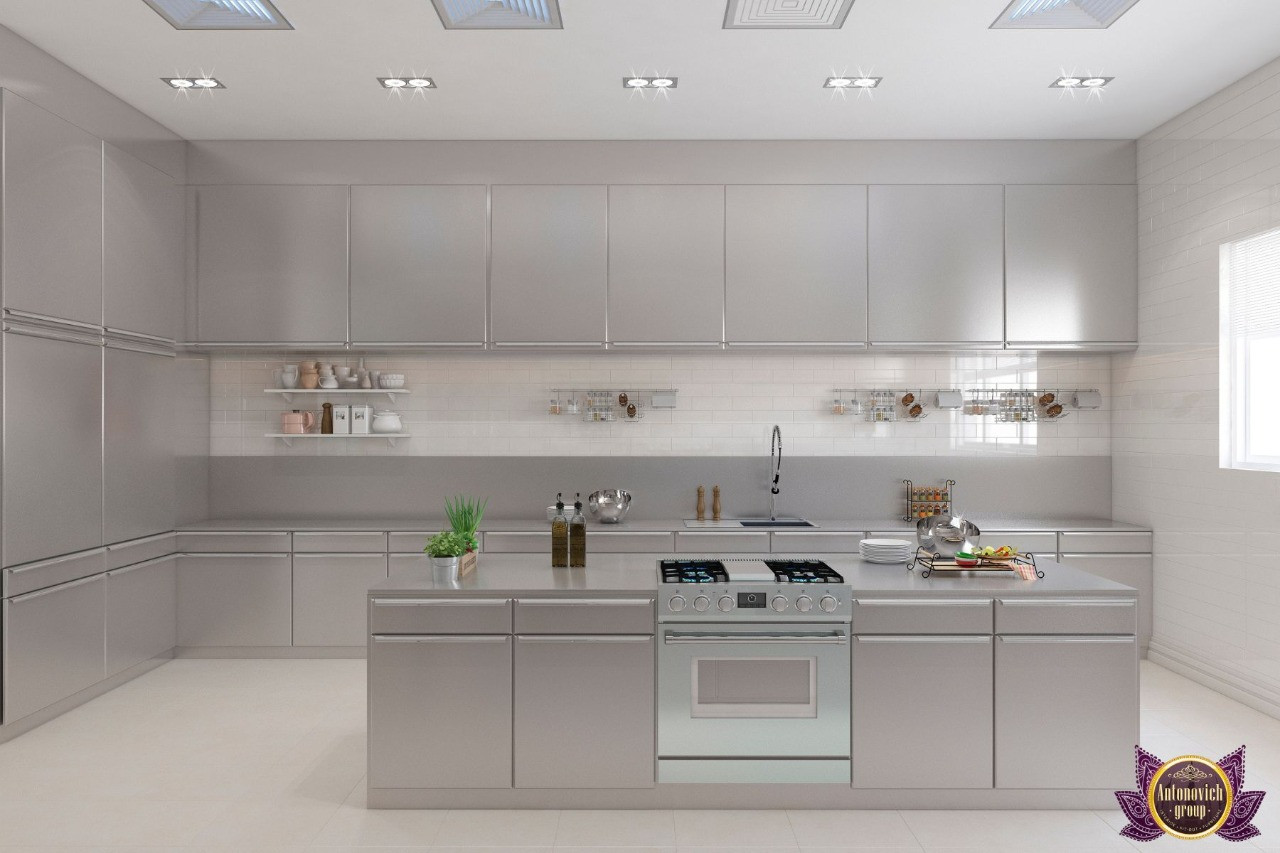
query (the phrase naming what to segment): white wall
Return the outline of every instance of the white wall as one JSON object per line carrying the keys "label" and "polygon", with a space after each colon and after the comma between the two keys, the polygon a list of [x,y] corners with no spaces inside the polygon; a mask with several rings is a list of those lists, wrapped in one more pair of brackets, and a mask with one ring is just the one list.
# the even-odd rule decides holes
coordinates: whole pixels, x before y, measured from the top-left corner
{"label": "white wall", "polygon": [[[296,442],[291,449],[263,434],[279,431],[279,413],[291,408],[319,408],[320,400],[286,405],[278,396],[263,394],[283,357],[215,355],[211,366],[211,455],[594,456],[736,456],[768,453],[769,426],[783,423],[789,454],[808,456],[890,455],[895,456],[1107,456],[1110,452],[1109,401],[1100,410],[1071,411],[1062,421],[1030,425],[996,423],[991,419],[929,408],[928,419],[881,425],[830,413],[835,388],[970,388],[994,386],[1096,388],[1109,398],[1110,363],[1107,356],[1009,354],[917,355],[746,355],[719,353],[668,356],[487,354],[370,356],[366,366],[405,374],[411,393],[392,406],[382,397],[375,405],[400,411],[413,438],[392,449],[382,442]],[[676,410],[649,410],[639,422],[583,423],[581,417],[548,415],[550,388],[593,386],[678,389]],[[350,356],[337,363],[356,364]]]}
{"label": "white wall", "polygon": [[1116,519],[1150,525],[1156,530],[1155,623],[1152,657],[1181,666],[1273,703],[1280,699],[1280,531],[1275,522],[1280,475],[1218,469],[1218,251],[1221,243],[1280,223],[1280,59],[1255,72],[1147,135],[1138,144],[1140,203],[1140,347],[1137,353],[1113,358],[1113,511]]}

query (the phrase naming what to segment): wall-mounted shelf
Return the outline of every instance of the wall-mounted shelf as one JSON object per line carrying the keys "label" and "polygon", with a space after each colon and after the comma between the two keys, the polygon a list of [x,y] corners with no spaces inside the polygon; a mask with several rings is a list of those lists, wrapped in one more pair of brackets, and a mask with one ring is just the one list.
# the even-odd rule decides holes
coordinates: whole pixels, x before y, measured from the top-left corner
{"label": "wall-mounted shelf", "polygon": [[[920,388],[916,387],[897,389],[871,388],[858,389],[854,388],[835,389],[835,396],[830,405],[831,413],[838,416],[859,416],[872,423],[911,422],[923,420],[929,416],[929,407],[948,409],[959,408],[962,400],[961,391],[954,389]],[[950,395],[953,399],[949,400],[939,395]]]}
{"label": "wall-mounted shelf", "polygon": [[303,399],[321,396],[352,395],[358,396],[385,395],[394,403],[398,395],[407,395],[411,392],[405,388],[395,389],[339,389],[263,389],[265,394],[282,396],[286,403],[291,403],[296,396]]}
{"label": "wall-mounted shelf", "polygon": [[412,437],[406,433],[400,433],[390,434],[386,433],[364,434],[337,434],[309,433],[295,434],[272,433],[266,434],[267,438],[281,439],[287,447],[292,447],[294,439],[353,440],[386,440],[392,448],[398,440]]}
{"label": "wall-mounted shelf", "polygon": [[996,388],[969,389],[965,391],[964,414],[993,418],[1000,423],[1023,423],[1050,422],[1064,419],[1070,415],[1067,407],[1082,408],[1097,408],[1093,405],[1081,406],[1077,403],[1080,396],[1090,395],[1100,403],[1100,396],[1095,389],[1049,388]]}
{"label": "wall-mounted shelf", "polygon": [[567,388],[551,389],[551,395],[548,405],[548,414],[555,416],[569,415],[579,417],[586,422],[633,422],[644,419],[646,409],[675,409],[677,389],[653,389],[628,387],[617,390],[608,389],[597,386],[585,388]]}

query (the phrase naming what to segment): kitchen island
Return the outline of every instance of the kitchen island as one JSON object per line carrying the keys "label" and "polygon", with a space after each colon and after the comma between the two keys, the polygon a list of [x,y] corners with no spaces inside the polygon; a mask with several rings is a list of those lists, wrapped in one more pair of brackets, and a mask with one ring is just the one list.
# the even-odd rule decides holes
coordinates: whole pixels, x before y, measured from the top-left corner
{"label": "kitchen island", "polygon": [[[901,565],[873,565],[840,553],[821,558],[846,581],[830,589],[846,622],[825,641],[845,656],[813,660],[812,712],[781,708],[756,741],[747,740],[737,761],[685,761],[663,754],[664,730],[689,717],[721,716],[671,699],[671,691],[697,681],[701,653],[681,658],[668,653],[682,641],[670,599],[691,585],[659,584],[656,565],[671,554],[592,554],[587,569],[551,569],[543,555],[483,554],[476,574],[453,583],[437,583],[424,569],[401,572],[369,589],[369,806],[377,808],[728,808],[732,807],[903,808],[1103,808],[1114,803],[1111,791],[1132,785],[1132,748],[1138,739],[1137,591],[1061,562],[1039,561],[1046,577],[1029,582],[1005,574],[921,575]],[[833,691],[842,691],[843,727],[831,737],[845,761],[823,761],[819,776],[794,773],[804,760],[778,764],[752,759],[791,724],[800,730],[828,712]],[[803,627],[822,617],[772,614],[769,625]],[[757,635],[737,634],[736,642],[758,660]],[[807,644],[777,659],[802,662],[810,655]]]}

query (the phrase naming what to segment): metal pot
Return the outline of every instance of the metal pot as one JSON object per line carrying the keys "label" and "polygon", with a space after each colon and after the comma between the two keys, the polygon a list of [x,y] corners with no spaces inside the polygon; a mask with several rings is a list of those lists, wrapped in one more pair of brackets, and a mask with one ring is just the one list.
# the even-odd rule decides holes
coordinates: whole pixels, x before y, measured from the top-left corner
{"label": "metal pot", "polygon": [[588,508],[593,517],[598,517],[601,522],[615,524],[621,522],[628,511],[631,501],[631,496],[628,491],[621,489],[606,489],[593,492],[588,499]]}
{"label": "metal pot", "polygon": [[939,556],[947,559],[954,558],[959,551],[971,552],[977,548],[981,533],[976,525],[958,516],[940,514],[921,519],[916,524],[917,538],[919,545]]}

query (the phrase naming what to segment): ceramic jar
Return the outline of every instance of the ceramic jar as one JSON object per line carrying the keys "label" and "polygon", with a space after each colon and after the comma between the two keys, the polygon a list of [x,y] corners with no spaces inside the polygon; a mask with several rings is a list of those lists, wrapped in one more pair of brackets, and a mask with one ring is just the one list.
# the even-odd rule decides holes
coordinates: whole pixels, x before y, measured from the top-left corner
{"label": "ceramic jar", "polygon": [[376,434],[396,434],[403,431],[403,425],[400,416],[396,413],[392,411],[380,411],[375,414],[371,426],[372,432]]}
{"label": "ceramic jar", "polygon": [[304,361],[299,366],[299,380],[301,388],[308,390],[315,390],[318,386],[319,381],[318,368],[318,363],[313,361]]}

